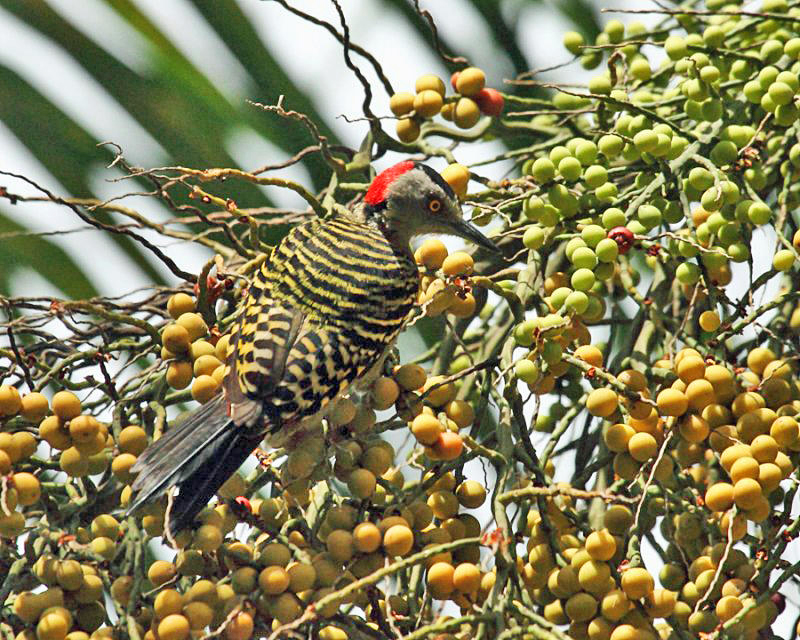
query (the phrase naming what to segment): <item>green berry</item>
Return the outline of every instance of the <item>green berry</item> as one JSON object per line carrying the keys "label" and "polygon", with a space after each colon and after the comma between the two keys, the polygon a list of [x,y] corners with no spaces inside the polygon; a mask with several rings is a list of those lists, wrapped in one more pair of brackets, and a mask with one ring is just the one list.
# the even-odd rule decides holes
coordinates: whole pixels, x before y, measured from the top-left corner
{"label": "green berry", "polygon": [[572,288],[576,291],[588,291],[595,284],[595,276],[592,270],[588,268],[578,268],[572,275],[570,281]]}
{"label": "green berry", "polygon": [[781,249],[774,254],[772,265],[775,270],[785,272],[790,270],[794,263],[795,259],[795,255],[793,251],[786,249]]}
{"label": "green berry", "polygon": [[779,72],[774,66],[765,66],[758,72],[757,79],[762,89],[766,91],[771,84],[776,80]]}
{"label": "green berry", "polygon": [[594,76],[589,80],[588,85],[589,92],[593,94],[605,95],[609,95],[612,89],[611,79],[606,76],[601,75],[599,76]]}
{"label": "green berry", "polygon": [[618,188],[616,184],[612,182],[606,182],[606,183],[595,189],[595,196],[599,202],[606,203],[612,202],[618,196]]}
{"label": "green berry", "polygon": [[596,254],[590,247],[579,247],[572,252],[570,260],[575,267],[581,269],[593,269],[596,265],[598,261]]}
{"label": "green berry", "polygon": [[781,82],[786,84],[791,87],[792,90],[796,92],[800,87],[800,81],[798,78],[797,74],[790,71],[781,71],[776,77],[775,82]]}
{"label": "green berry", "polygon": [[779,81],[775,81],[768,87],[768,94],[772,100],[777,105],[785,105],[792,101],[794,94],[794,89],[786,83]]}
{"label": "green berry", "polygon": [[584,181],[590,188],[596,188],[606,183],[608,179],[608,171],[601,165],[590,165],[584,173]]}
{"label": "green berry", "polygon": [[619,248],[616,242],[610,238],[605,238],[599,242],[595,248],[595,253],[598,259],[602,263],[613,263],[618,256]]}
{"label": "green berry", "polygon": [[539,196],[531,196],[530,198],[526,199],[523,208],[523,213],[527,219],[534,221],[538,221],[540,218],[544,209],[545,205],[544,201]]}
{"label": "green berry", "polygon": [[764,94],[764,89],[758,80],[752,80],[745,83],[742,90],[745,97],[750,103],[759,104]]}
{"label": "green berry", "polygon": [[702,35],[705,44],[711,48],[717,48],[723,43],[725,36],[725,32],[719,25],[711,25],[705,29]]}
{"label": "green berry", "polygon": [[611,134],[605,134],[598,140],[598,149],[604,156],[610,159],[616,158],[622,150],[625,141],[619,136]]}
{"label": "green berry", "polygon": [[582,169],[580,161],[576,158],[570,156],[562,159],[558,164],[558,171],[561,176],[569,182],[575,182],[581,177]]}
{"label": "green berry", "polygon": [[707,211],[713,212],[718,210],[723,206],[724,198],[722,190],[712,186],[705,190],[702,195],[700,201],[702,207]]}
{"label": "green berry", "polygon": [[642,81],[646,81],[650,79],[652,72],[650,65],[646,58],[642,57],[634,59],[629,68],[632,76],[638,80]]}
{"label": "green berry", "polygon": [[560,309],[563,305],[567,298],[574,291],[568,287],[560,287],[553,291],[550,297],[550,303],[554,309]]}
{"label": "green berry", "polygon": [[527,359],[523,359],[515,362],[515,374],[517,378],[529,384],[535,384],[538,380],[541,374],[540,368],[536,363]]}
{"label": "green berry", "polygon": [[767,40],[761,47],[759,56],[762,61],[767,64],[771,64],[777,61],[783,53],[783,44],[780,40],[776,40]]}
{"label": "green berry", "polygon": [[530,250],[538,250],[544,245],[545,234],[543,228],[539,226],[529,226],[526,230],[523,236],[523,245]]}
{"label": "green berry", "polygon": [[747,211],[748,220],[756,225],[763,225],[770,221],[772,214],[771,210],[765,203],[758,201],[751,203]]}
{"label": "green berry", "polygon": [[681,36],[668,36],[664,43],[664,48],[666,53],[670,60],[675,61],[687,56],[689,52],[686,41]]}
{"label": "green berry", "polygon": [[776,123],[781,126],[791,126],[797,120],[800,113],[797,106],[793,102],[785,105],[780,105],[774,110]]}
{"label": "green berry", "polygon": [[737,149],[736,144],[728,140],[724,140],[717,143],[712,149],[710,155],[710,159],[718,166],[720,166],[733,163],[737,158],[738,149]]}
{"label": "green berry", "polygon": [[566,299],[564,303],[565,307],[570,311],[579,315],[583,313],[587,310],[589,303],[589,297],[584,291],[572,291]]}
{"label": "green berry", "polygon": [[584,227],[581,232],[581,237],[588,246],[593,248],[597,246],[599,242],[606,238],[606,232],[604,228],[595,224],[589,224]]}
{"label": "green berry", "polygon": [[733,261],[739,263],[747,261],[750,257],[750,251],[747,245],[738,241],[728,246],[727,251]]}
{"label": "green berry", "polygon": [[562,42],[565,48],[574,55],[580,55],[581,49],[585,44],[585,41],[583,37],[580,33],[573,31],[569,31],[564,34]]}
{"label": "green berry", "polygon": [[605,26],[603,30],[607,36],[610,43],[615,44],[621,42],[624,37],[625,26],[620,20],[610,20]]}
{"label": "green berry", "polygon": [[681,136],[672,136],[670,143],[670,150],[668,154],[668,159],[673,160],[679,157],[687,148],[689,143],[688,139]]}
{"label": "green berry", "polygon": [[571,152],[567,147],[562,145],[559,145],[552,148],[548,155],[548,156],[552,163],[556,166],[565,158],[573,156]]}
{"label": "green berry", "polygon": [[603,212],[601,216],[601,221],[603,226],[606,230],[610,230],[616,227],[625,225],[627,220],[625,214],[620,208],[612,207]]}
{"label": "green berry", "polygon": [[649,230],[657,226],[661,223],[661,213],[659,209],[652,205],[642,205],[638,207],[637,213],[637,217],[640,223],[648,230]]}
{"label": "green berry", "polygon": [[681,284],[690,285],[698,283],[701,273],[700,269],[697,264],[688,262],[683,262],[676,268],[676,277]]}
{"label": "green berry", "polygon": [[587,246],[584,240],[580,237],[575,236],[568,241],[565,249],[565,254],[568,260],[572,261],[572,256],[575,251],[580,248],[584,248]]}
{"label": "green berry", "polygon": [[653,150],[658,144],[658,135],[651,129],[645,129],[635,134],[633,138],[634,145],[639,152],[648,152]]}
{"label": "green berry", "polygon": [[551,160],[547,158],[538,158],[533,164],[531,170],[531,174],[533,178],[537,183],[542,184],[549,182],[555,177],[555,166]]}
{"label": "green berry", "polygon": [[586,167],[596,162],[598,151],[598,147],[594,142],[586,140],[581,140],[575,147],[573,152],[575,157],[579,160],[582,166]]}
{"label": "green berry", "polygon": [[795,37],[787,41],[784,45],[784,53],[791,58],[795,60],[800,59],[800,38]]}
{"label": "green berry", "polygon": [[703,167],[695,167],[690,170],[688,177],[689,184],[695,189],[699,191],[702,191],[714,185],[714,177],[712,173]]}

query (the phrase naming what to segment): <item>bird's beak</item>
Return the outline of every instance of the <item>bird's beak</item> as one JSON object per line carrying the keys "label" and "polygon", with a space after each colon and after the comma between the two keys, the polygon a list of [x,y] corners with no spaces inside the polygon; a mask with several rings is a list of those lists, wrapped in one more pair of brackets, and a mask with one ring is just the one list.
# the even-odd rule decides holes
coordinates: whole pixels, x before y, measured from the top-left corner
{"label": "bird's beak", "polygon": [[451,224],[454,234],[464,238],[470,240],[479,246],[493,253],[502,253],[498,246],[483,234],[478,228],[471,223],[457,217]]}

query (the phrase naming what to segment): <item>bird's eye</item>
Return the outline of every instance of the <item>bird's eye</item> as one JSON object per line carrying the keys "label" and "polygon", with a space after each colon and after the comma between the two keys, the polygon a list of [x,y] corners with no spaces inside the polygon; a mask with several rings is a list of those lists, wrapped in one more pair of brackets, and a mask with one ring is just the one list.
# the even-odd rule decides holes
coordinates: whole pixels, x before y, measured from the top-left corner
{"label": "bird's eye", "polygon": [[440,211],[442,207],[442,201],[437,198],[435,198],[430,200],[428,204],[428,208],[432,213],[436,213]]}

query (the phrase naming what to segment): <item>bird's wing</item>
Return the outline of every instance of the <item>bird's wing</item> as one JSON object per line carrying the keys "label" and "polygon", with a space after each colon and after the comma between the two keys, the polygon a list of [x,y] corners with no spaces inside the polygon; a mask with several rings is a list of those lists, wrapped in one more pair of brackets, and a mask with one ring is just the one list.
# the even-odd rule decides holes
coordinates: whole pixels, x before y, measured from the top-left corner
{"label": "bird's wing", "polygon": [[238,415],[251,416],[254,401],[259,400],[268,431],[276,431],[320,414],[332,400],[378,361],[401,329],[416,296],[417,272],[413,261],[403,254],[398,254],[378,231],[367,227],[358,228],[348,222],[318,219],[292,230],[271,254],[249,288],[229,361],[232,373],[225,382],[234,421],[239,423]]}

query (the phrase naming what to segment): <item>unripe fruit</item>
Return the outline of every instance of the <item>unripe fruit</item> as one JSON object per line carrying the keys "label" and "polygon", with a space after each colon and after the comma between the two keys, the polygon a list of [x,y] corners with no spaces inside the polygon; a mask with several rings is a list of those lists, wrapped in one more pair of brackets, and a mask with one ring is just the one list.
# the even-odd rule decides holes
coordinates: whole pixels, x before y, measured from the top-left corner
{"label": "unripe fruit", "polygon": [[166,380],[170,387],[177,390],[185,389],[192,382],[193,372],[192,363],[185,361],[172,361],[168,366],[166,374]]}
{"label": "unripe fruit", "polygon": [[660,414],[668,416],[679,416],[685,413],[688,408],[689,403],[688,399],[684,393],[675,389],[668,388],[661,391],[657,396],[656,403]]}
{"label": "unripe fruit", "polygon": [[355,498],[362,499],[368,498],[374,493],[377,482],[374,474],[366,469],[354,469],[350,474],[347,480],[348,487],[351,493]]}
{"label": "unripe fruit", "polygon": [[440,268],[448,255],[448,251],[444,243],[437,239],[428,239],[417,249],[414,256],[416,263],[430,270],[436,270]]}
{"label": "unripe fruit", "polygon": [[114,475],[121,481],[128,484],[133,480],[130,470],[136,461],[136,457],[131,454],[123,453],[113,458],[111,468]]}
{"label": "unripe fruit", "polygon": [[41,495],[41,485],[39,479],[31,473],[23,472],[13,473],[10,480],[12,487],[17,490],[18,501],[21,506],[29,506],[35,504],[39,499]]}
{"label": "unripe fruit", "polygon": [[411,430],[417,441],[425,445],[433,445],[437,440],[443,428],[439,420],[434,416],[423,413],[414,418],[411,424]]}

